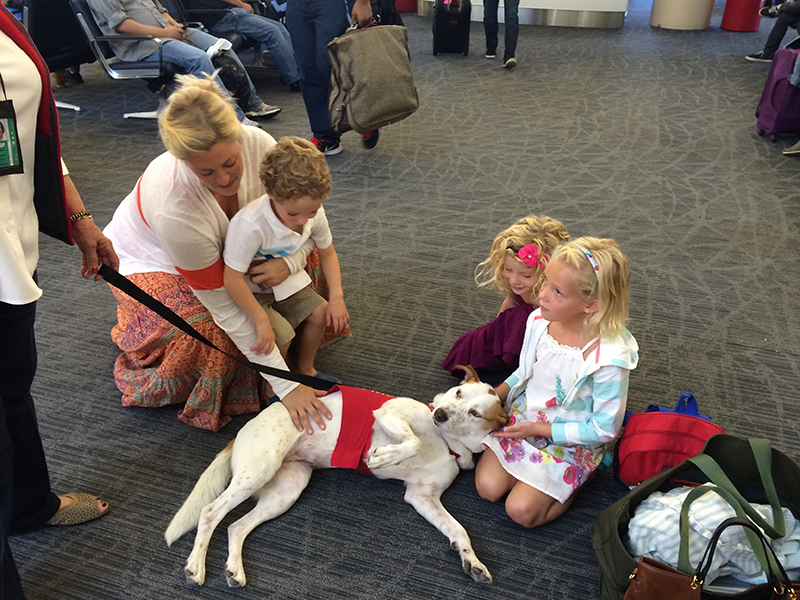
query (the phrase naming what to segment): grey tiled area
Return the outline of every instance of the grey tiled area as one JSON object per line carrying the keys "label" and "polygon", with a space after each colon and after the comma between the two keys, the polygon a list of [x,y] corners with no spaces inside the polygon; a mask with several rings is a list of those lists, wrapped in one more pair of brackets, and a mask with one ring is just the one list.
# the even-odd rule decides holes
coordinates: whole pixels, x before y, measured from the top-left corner
{"label": "grey tiled area", "polygon": [[[471,276],[495,234],[526,213],[545,214],[562,220],[571,234],[614,237],[630,258],[633,272],[630,329],[641,344],[641,363],[631,378],[630,408],[674,404],[682,391],[694,391],[703,410],[731,434],[767,438],[793,458],[800,459],[797,441],[800,378],[797,279],[800,268],[800,163],[779,153],[798,137],[784,136],[774,143],[757,135],[754,114],[769,67],[742,58],[761,47],[773,21],[764,20],[758,33],[727,32],[719,29],[724,3],[717,2],[709,31],[665,32],[649,28],[650,1],[633,0],[623,30],[608,31],[522,26],[515,72],[483,58],[482,26],[473,22],[470,55],[432,55],[430,20],[406,14],[421,109],[414,116],[385,130],[376,151],[366,154],[354,133],[343,137],[344,154],[329,158],[335,188],[326,206],[341,264],[354,336],[319,353],[318,367],[354,385],[427,400],[454,382],[438,365],[459,334],[491,319],[501,302],[495,293],[477,290]],[[46,529],[11,542],[30,600],[206,598],[416,598],[580,599],[597,597],[597,570],[589,543],[594,517],[625,491],[606,471],[588,484],[562,519],[530,532],[514,525],[501,508],[477,497],[471,473],[462,473],[443,500],[470,532],[477,553],[496,578],[493,587],[477,585],[464,575],[446,540],[402,501],[402,485],[348,472],[319,472],[292,511],[252,532],[243,548],[248,587],[231,591],[224,582],[225,526],[247,509],[240,506],[218,529],[209,549],[207,584],[202,588],[185,584],[182,569],[193,540],[190,534],[168,549],[161,534],[203,469],[250,417],[238,417],[218,434],[195,430],[177,420],[176,409],[123,409],[111,372],[117,352],[109,337],[116,306],[108,287],[79,279],[79,251],[43,238],[40,282],[46,292],[39,305],[37,332],[41,358],[34,392],[55,491],[95,491],[112,502],[112,512],[98,522],[72,529]],[[162,151],[155,123],[122,120],[122,112],[155,108],[155,99],[140,82],[110,82],[95,64],[83,67],[85,85],[56,91],[57,98],[83,106],[80,113],[60,111],[64,156],[88,207],[104,225],[150,160]],[[255,79],[263,99],[284,111],[264,127],[274,135],[310,135],[302,101],[270,72]]]}

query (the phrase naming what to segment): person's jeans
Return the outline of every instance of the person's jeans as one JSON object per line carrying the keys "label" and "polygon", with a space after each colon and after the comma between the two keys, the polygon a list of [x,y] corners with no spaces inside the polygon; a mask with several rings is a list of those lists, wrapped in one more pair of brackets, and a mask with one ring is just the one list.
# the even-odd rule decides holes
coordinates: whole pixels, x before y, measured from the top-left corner
{"label": "person's jeans", "polygon": [[[519,19],[518,14],[519,0],[504,0],[505,33],[503,62],[515,56],[519,32]],[[498,16],[499,0],[484,0],[484,27],[486,38],[486,45],[487,51],[495,51],[498,47]]]}
{"label": "person's jeans", "polygon": [[331,128],[328,107],[328,97],[331,73],[331,67],[326,48],[328,43],[338,36],[344,33],[349,25],[349,13],[343,0],[288,0],[286,13],[287,23],[300,73],[301,89],[313,136],[330,143],[337,143],[341,135]]}
{"label": "person's jeans", "polygon": [[[213,74],[215,69],[210,57],[206,54],[206,50],[217,42],[218,38],[194,28],[190,33],[191,43],[178,40],[169,39],[162,44],[162,54],[163,60],[174,64],[191,75]],[[250,91],[247,110],[253,110],[259,107],[263,102],[259,96],[248,74],[247,78]],[[246,74],[244,67],[235,52],[229,50],[224,53],[234,59]],[[141,60],[148,61],[158,61],[158,51]],[[240,122],[244,117],[244,113],[237,105],[236,112]],[[224,85],[217,74],[215,81],[222,89],[226,89]]]}
{"label": "person's jeans", "polygon": [[797,27],[800,23],[800,2],[786,2],[779,7],[777,19],[769,35],[763,51],[766,56],[773,56],[775,52],[779,49],[784,36],[790,27]]}
{"label": "person's jeans", "polygon": [[290,34],[284,25],[276,21],[254,14],[243,8],[234,7],[228,10],[228,14],[211,29],[211,33],[216,36],[221,37],[236,33],[247,36],[262,43],[263,49],[267,50],[274,61],[281,75],[282,82],[287,85],[297,82],[300,78],[299,71],[292,47]]}

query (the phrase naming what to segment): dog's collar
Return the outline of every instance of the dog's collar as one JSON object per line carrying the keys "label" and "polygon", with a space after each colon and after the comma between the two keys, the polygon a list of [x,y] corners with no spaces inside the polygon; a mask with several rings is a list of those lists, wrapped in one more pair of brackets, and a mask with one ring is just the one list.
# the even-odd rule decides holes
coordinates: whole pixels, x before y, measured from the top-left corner
{"label": "dog's collar", "polygon": [[[460,455],[452,450],[446,440],[445,438],[445,442],[451,455],[452,455],[457,458],[456,459],[460,458]],[[435,407],[432,405],[427,405],[430,410],[432,413],[435,411]],[[444,439],[444,436],[442,436],[443,438]]]}

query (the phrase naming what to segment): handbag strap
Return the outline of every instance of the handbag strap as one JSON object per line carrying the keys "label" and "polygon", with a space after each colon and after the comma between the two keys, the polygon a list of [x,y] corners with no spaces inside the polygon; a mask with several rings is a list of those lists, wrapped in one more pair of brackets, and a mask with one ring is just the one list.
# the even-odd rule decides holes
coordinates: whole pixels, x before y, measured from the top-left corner
{"label": "handbag strap", "polygon": [[723,521],[716,529],[712,535],[695,573],[696,578],[702,583],[705,579],[711,566],[717,543],[723,531],[732,526],[741,526],[746,528],[747,532],[759,540],[761,551],[769,554],[769,570],[765,570],[768,581],[772,586],[774,592],[781,598],[785,593],[789,599],[793,599],[797,597],[791,581],[772,547],[760,529],[747,518],[737,517],[732,517]]}
{"label": "handbag strap", "polygon": [[692,416],[700,417],[699,409],[695,398],[692,393],[683,393],[680,397],[674,412],[677,413]]}
{"label": "handbag strap", "polygon": [[[764,454],[764,444],[757,444],[753,450],[762,484],[773,512],[774,525],[767,522],[760,513],[753,508],[750,504],[739,492],[723,470],[713,458],[706,454],[700,454],[687,460],[699,467],[710,481],[731,493],[741,505],[749,518],[766,532],[768,536],[774,539],[785,537],[785,523],[780,503],[771,473],[771,457],[768,461]],[[768,440],[762,440],[767,446],[769,448]]]}
{"label": "handbag strap", "polygon": [[[677,568],[688,576],[696,572],[690,561],[689,540],[691,529],[688,516],[690,506],[693,501],[709,492],[716,493],[729,503],[734,510],[737,516],[746,520],[746,514],[742,506],[732,494],[723,488],[715,485],[705,484],[692,489],[687,495],[681,507],[680,520],[680,537],[679,556]],[[775,566],[769,563],[769,558],[757,535],[748,529],[744,532],[748,538],[751,547],[759,563],[768,575]],[[716,539],[712,534],[713,545],[716,545]],[[712,541],[706,549],[707,554]],[[705,573],[700,581],[704,580]]]}

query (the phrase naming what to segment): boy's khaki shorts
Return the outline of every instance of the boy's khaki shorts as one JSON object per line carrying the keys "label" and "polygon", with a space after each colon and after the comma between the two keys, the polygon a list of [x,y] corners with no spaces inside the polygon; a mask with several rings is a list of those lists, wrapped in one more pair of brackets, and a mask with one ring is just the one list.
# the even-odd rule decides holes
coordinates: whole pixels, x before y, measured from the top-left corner
{"label": "boy's khaki shorts", "polygon": [[325,300],[312,289],[310,285],[281,301],[276,301],[273,293],[255,293],[254,296],[267,314],[274,332],[276,346],[281,347],[292,340],[295,336],[295,328],[312,314]]}

